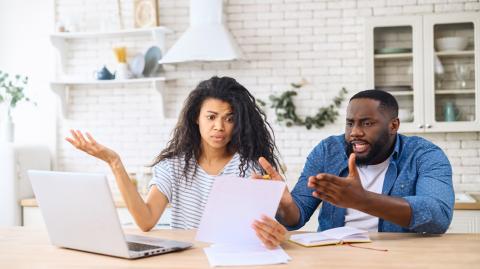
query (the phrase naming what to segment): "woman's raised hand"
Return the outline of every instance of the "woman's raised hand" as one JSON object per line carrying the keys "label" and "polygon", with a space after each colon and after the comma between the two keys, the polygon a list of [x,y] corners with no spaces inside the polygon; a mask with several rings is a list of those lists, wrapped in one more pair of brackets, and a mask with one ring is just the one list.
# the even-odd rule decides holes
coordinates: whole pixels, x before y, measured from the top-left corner
{"label": "woman's raised hand", "polygon": [[110,164],[119,159],[118,154],[114,151],[96,142],[92,135],[87,132],[86,131],[85,136],[78,130],[70,130],[72,137],[66,137],[65,139],[75,147],[80,150],[85,152]]}

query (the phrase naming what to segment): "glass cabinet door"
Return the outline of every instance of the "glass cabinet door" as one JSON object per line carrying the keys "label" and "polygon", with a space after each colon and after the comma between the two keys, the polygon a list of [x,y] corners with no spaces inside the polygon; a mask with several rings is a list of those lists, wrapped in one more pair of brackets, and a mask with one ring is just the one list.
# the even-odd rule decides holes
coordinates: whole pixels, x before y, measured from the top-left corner
{"label": "glass cabinet door", "polygon": [[473,17],[447,15],[446,16],[427,17],[425,21],[425,62],[426,74],[429,78],[426,84],[427,101],[426,106],[426,126],[434,131],[471,131],[478,130],[479,103],[478,98],[478,79],[476,75],[478,66],[478,15]]}
{"label": "glass cabinet door", "polygon": [[376,89],[387,91],[396,97],[399,104],[399,117],[402,122],[413,122],[414,118],[413,110],[413,103],[414,99],[413,90],[413,75],[412,34],[412,26],[398,26],[396,27],[375,27],[374,34],[374,87]]}
{"label": "glass cabinet door", "polygon": [[[399,106],[400,132],[424,131],[418,127],[423,121],[423,111],[422,104],[423,100],[421,66],[422,57],[421,56],[422,46],[421,39],[421,17],[406,17],[400,18],[396,17],[394,18],[385,18],[370,20],[367,32],[367,61],[370,54],[373,59],[369,66],[367,62],[367,70],[371,70],[371,74],[368,74],[367,82],[371,88],[387,91],[397,99]],[[369,47],[368,42],[372,43]],[[372,36],[368,36],[369,32]]]}

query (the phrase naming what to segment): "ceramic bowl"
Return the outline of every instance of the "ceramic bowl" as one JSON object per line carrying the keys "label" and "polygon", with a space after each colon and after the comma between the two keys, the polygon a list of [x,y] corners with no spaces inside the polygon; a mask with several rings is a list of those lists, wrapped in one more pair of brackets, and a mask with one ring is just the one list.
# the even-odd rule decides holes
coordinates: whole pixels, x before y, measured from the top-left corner
{"label": "ceramic bowl", "polygon": [[440,38],[436,39],[436,45],[437,51],[454,51],[465,50],[468,44],[468,39],[465,37],[442,37],[444,38]]}

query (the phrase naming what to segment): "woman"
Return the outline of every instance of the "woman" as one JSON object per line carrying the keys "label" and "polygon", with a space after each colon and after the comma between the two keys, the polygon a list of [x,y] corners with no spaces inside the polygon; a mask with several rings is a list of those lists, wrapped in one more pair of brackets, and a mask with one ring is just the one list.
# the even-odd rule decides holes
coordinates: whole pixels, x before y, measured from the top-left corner
{"label": "woman", "polygon": [[[210,191],[215,177],[224,174],[248,177],[261,170],[258,160],[262,156],[277,169],[279,165],[270,125],[265,120],[265,114],[258,108],[252,95],[234,79],[227,77],[214,77],[200,83],[187,97],[178,122],[173,132],[173,138],[168,142],[167,146],[158,156],[153,164],[154,176],[150,183],[150,189],[145,202],[130,180],[118,154],[112,150],[100,144],[87,132],[85,136],[79,131],[71,131],[72,137],[65,139],[79,149],[106,162],[110,166],[127,207],[139,227],[144,231],[152,229],[158,221],[168,203],[172,206],[172,228],[188,229],[198,227]],[[281,225],[269,217],[262,217],[261,221],[255,221],[252,225],[258,236],[268,248],[273,248],[285,240],[286,229]]]}

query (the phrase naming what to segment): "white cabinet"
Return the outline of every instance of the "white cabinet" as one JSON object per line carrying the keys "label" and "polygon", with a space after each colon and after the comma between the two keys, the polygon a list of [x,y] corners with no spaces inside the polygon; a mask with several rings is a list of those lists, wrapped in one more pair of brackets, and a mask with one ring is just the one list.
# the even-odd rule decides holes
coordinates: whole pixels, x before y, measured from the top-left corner
{"label": "white cabinet", "polygon": [[21,207],[18,201],[24,198],[33,196],[32,188],[27,175],[27,170],[31,169],[42,170],[51,170],[51,162],[49,148],[42,146],[20,146],[9,143],[0,142],[0,227],[9,226],[16,226],[21,224]]}
{"label": "white cabinet", "polygon": [[[480,89],[479,75],[480,61],[480,33],[479,29],[480,13],[463,13],[459,14],[392,17],[381,17],[369,19],[366,24],[366,79],[368,87],[386,90],[393,94],[399,103],[400,110],[399,117],[401,121],[400,132],[441,132],[480,131],[480,101],[479,97]],[[440,47],[435,44],[445,37],[458,37],[446,42],[453,42],[466,41],[466,47],[450,48]]]}
{"label": "white cabinet", "polygon": [[[480,13],[473,14],[450,14],[424,17],[424,44],[425,48],[424,55],[425,84],[425,122],[431,126],[432,131],[480,131],[480,125],[480,82],[478,78],[480,74]],[[464,39],[468,45],[462,49],[442,49],[438,46],[440,41],[447,42],[447,45],[453,43],[461,43]],[[443,69],[443,73],[435,72],[435,69]],[[450,38],[455,36],[457,40]]]}
{"label": "white cabinet", "polygon": [[96,40],[107,40],[116,38],[125,39],[138,36],[149,36],[152,43],[159,48],[162,54],[166,53],[165,44],[165,35],[172,32],[172,31],[164,27],[153,27],[155,28],[126,30],[111,32],[94,32],[72,33],[58,33],[50,35],[51,42],[58,52],[57,76],[51,83],[51,88],[60,97],[61,108],[63,116],[67,118],[67,106],[69,102],[69,93],[72,87],[79,86],[92,86],[101,85],[115,87],[115,86],[128,87],[132,87],[141,83],[148,83],[159,92],[161,96],[163,95],[164,83],[167,79],[160,76],[144,78],[127,79],[119,80],[95,80],[93,77],[93,66],[92,69],[92,76],[78,76],[78,74],[68,74],[66,71],[66,64],[69,51],[69,44],[78,40],[83,40],[87,39]]}
{"label": "white cabinet", "polygon": [[450,233],[480,233],[480,210],[455,210],[453,216],[452,222],[447,232]]}
{"label": "white cabinet", "polygon": [[[30,227],[44,227],[45,225],[43,217],[40,210],[37,206],[23,206],[23,213],[22,211],[23,219],[23,226]],[[117,207],[117,212],[121,225],[125,227],[137,227],[132,217],[127,208],[123,207]],[[171,208],[167,207],[161,217],[154,229],[170,229],[171,217]]]}

